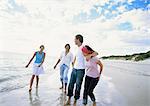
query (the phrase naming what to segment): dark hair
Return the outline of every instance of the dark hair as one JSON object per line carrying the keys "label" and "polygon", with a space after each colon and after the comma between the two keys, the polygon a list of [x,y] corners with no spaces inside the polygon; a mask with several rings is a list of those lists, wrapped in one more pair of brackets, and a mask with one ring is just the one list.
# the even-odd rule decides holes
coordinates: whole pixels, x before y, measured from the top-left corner
{"label": "dark hair", "polygon": [[92,48],[87,45],[84,46],[88,49],[86,50],[88,50],[92,52],[93,54],[94,50]]}
{"label": "dark hair", "polygon": [[44,45],[41,45],[40,48],[43,48],[41,47],[45,48]]}
{"label": "dark hair", "polygon": [[78,38],[80,42],[83,43],[83,36],[79,34],[75,36],[77,40]]}
{"label": "dark hair", "polygon": [[71,49],[70,45],[71,44],[66,44],[65,47],[65,49],[68,45],[70,50],[70,47]]}

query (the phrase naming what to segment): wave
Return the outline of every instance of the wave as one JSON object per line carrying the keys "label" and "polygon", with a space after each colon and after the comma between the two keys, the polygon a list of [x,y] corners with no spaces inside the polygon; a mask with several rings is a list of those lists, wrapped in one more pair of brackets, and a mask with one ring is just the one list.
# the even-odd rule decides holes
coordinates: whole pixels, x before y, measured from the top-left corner
{"label": "wave", "polygon": [[18,75],[14,76],[10,76],[5,78],[1,78],[0,81],[0,83],[11,80],[21,77]]}
{"label": "wave", "polygon": [[21,85],[13,86],[15,85],[4,87],[3,86],[0,90],[0,93],[5,92],[7,92],[18,89],[23,88],[29,84],[24,84],[26,85]]}

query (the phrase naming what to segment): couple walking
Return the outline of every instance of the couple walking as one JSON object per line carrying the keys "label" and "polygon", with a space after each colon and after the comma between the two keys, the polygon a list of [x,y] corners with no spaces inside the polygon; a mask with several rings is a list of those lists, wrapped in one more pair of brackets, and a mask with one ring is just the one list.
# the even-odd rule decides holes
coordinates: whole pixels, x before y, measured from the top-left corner
{"label": "couple walking", "polygon": [[[65,45],[65,52],[62,52],[62,53],[55,66],[54,65],[54,69],[56,68],[59,62],[61,62],[60,69],[60,78],[62,85],[63,86],[59,89],[63,89],[63,88],[65,84],[65,93],[66,93],[68,78],[68,72],[70,64],[72,63],[73,67],[73,69],[71,75],[70,81],[68,86],[68,90],[67,97],[68,95],[68,100],[66,104],[69,105],[71,101],[70,102],[72,95],[73,97],[74,86],[76,83],[76,86],[74,98],[74,105],[76,102],[80,97],[80,92],[83,80],[85,73],[85,69],[87,69],[85,80],[84,89],[83,100],[83,104],[87,105],[88,95],[90,96],[91,100],[95,103],[96,100],[94,95],[93,92],[93,91],[99,80],[99,78],[101,74],[103,67],[102,63],[99,60],[96,56],[99,54],[93,50],[93,49],[86,45],[84,47],[83,42],[83,36],[81,35],[76,35],[75,38],[75,43],[78,47],[73,61],[73,56],[71,52],[70,51],[70,45],[68,44]],[[100,66],[100,70],[98,69],[98,65]]]}
{"label": "couple walking", "polygon": [[[73,61],[73,56],[71,52],[70,51],[70,45],[68,44],[65,45],[65,52],[62,52],[62,53],[55,66],[54,65],[54,69],[56,68],[59,62],[61,62],[60,71],[60,78],[62,85],[60,89],[63,89],[65,84],[65,94],[66,92],[68,80],[68,72],[70,64],[72,63],[73,67],[73,69],[71,75],[71,76],[68,87],[68,94],[67,92],[68,99],[66,105],[69,105],[71,101],[71,97],[73,96],[74,93],[74,103],[75,105],[77,101],[80,97],[80,92],[83,80],[85,74],[85,70],[86,70],[86,74],[84,86],[83,103],[85,105],[86,105],[88,101],[88,97],[89,95],[94,104],[96,102],[95,95],[94,97],[93,91],[97,84],[99,80],[103,67],[102,63],[100,61],[96,56],[99,54],[93,50],[93,49],[86,45],[84,47],[83,42],[83,36],[81,35],[76,35],[75,38],[75,43],[78,47]],[[38,64],[38,68],[42,68],[42,65],[44,61],[45,56],[45,52],[42,56],[42,54],[41,52],[41,57],[43,57]],[[30,87],[29,92],[32,88],[32,85],[35,74],[37,76],[39,75],[35,73],[34,72],[30,83]],[[26,67],[31,63],[32,59],[31,59]],[[76,84],[75,90],[75,94],[74,92],[73,94],[75,84]],[[35,53],[36,57],[40,57],[37,53],[37,56]],[[38,76],[37,78],[37,86],[38,84]],[[97,67],[100,66],[100,69]],[[36,62],[35,60],[35,64],[37,64]],[[40,51],[42,51],[41,49]]]}

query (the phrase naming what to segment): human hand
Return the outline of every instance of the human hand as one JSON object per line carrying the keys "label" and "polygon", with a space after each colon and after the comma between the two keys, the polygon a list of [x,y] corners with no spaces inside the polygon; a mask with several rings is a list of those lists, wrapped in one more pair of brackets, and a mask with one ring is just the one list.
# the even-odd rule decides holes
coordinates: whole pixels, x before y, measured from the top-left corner
{"label": "human hand", "polygon": [[28,68],[29,65],[26,65],[25,68]]}
{"label": "human hand", "polygon": [[57,65],[56,66],[55,64],[54,69],[56,69]]}

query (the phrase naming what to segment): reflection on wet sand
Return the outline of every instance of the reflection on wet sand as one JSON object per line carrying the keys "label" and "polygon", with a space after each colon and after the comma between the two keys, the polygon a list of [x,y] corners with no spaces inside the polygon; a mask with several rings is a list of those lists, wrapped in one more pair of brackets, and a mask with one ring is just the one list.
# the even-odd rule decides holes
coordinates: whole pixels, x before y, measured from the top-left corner
{"label": "reflection on wet sand", "polygon": [[34,97],[32,93],[33,92],[29,92],[29,96],[30,104],[32,106],[41,106],[41,103],[40,98],[38,92],[38,88],[36,88],[36,91]]}
{"label": "reflection on wet sand", "polygon": [[[70,105],[66,105],[67,99],[67,94],[63,92],[63,89],[62,92],[61,91],[60,95],[56,101],[57,102],[53,105],[56,106],[99,106],[101,105],[96,105],[96,103],[92,103],[90,100],[89,103],[87,105],[83,105],[82,103],[82,99],[78,100],[75,104],[73,101],[74,100],[72,96],[71,103]],[[35,93],[31,92],[29,92],[29,96],[30,106],[42,106],[42,105],[39,94],[38,93],[38,89],[36,89]]]}
{"label": "reflection on wet sand", "polygon": [[[87,105],[83,105],[82,102],[82,100],[80,100],[75,103],[73,101],[72,102],[73,98],[72,96],[71,104],[70,105],[66,105],[67,99],[67,94],[63,92],[63,89],[61,94],[60,92],[60,97],[58,98],[59,102],[60,103],[56,105],[59,106],[97,106],[96,103],[89,102]],[[100,105],[99,104],[99,106],[100,106]]]}
{"label": "reflection on wet sand", "polygon": [[65,94],[63,91],[63,89],[61,93],[60,92],[60,97],[58,98],[59,100],[59,105],[57,106],[64,106],[66,102],[67,98],[66,92]]}

